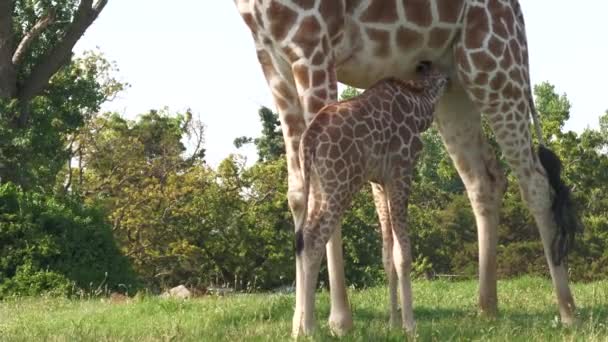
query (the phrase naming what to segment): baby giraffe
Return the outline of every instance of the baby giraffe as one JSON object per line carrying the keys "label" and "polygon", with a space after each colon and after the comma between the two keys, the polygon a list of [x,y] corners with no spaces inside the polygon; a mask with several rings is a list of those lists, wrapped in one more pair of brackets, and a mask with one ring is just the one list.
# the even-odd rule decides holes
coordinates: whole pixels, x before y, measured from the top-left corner
{"label": "baby giraffe", "polygon": [[[325,245],[340,223],[344,212],[350,204],[352,198],[367,181],[371,181],[377,211],[381,222],[383,242],[383,260],[389,283],[391,325],[397,325],[401,322],[406,331],[413,332],[415,325],[413,314],[410,275],[412,257],[406,220],[408,200],[415,164],[422,147],[421,133],[428,129],[432,122],[435,105],[443,93],[448,82],[448,75],[433,69],[427,61],[418,66],[417,71],[420,81],[404,81],[394,78],[383,79],[355,98],[328,105],[320,110],[302,136],[299,154],[302,167],[307,213],[296,229],[296,255],[297,265],[296,308],[293,324],[293,333],[310,334],[314,328],[314,297],[320,264],[325,250]],[[397,286],[397,275],[402,306],[401,320],[398,319]],[[310,186],[315,187],[315,198],[309,198]]]}

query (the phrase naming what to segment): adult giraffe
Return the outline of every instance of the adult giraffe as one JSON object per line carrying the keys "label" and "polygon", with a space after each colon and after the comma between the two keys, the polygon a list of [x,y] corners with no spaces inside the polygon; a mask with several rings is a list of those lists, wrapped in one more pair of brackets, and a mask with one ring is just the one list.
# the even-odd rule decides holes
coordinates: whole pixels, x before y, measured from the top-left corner
{"label": "adult giraffe", "polygon": [[[559,173],[548,167],[547,159],[538,158],[533,149],[528,116],[535,113],[528,70],[528,54],[523,15],[518,0],[234,0],[240,13],[253,35],[259,60],[277,106],[285,141],[288,169],[288,200],[296,225],[304,219],[303,188],[298,152],[302,132],[320,108],[337,99],[337,80],[362,89],[389,75],[410,80],[418,61],[427,60],[453,72],[454,84],[438,104],[436,116],[439,129],[447,149],[465,185],[476,219],[479,247],[479,305],[482,313],[493,315],[497,312],[496,270],[497,229],[502,196],[506,186],[506,179],[481,129],[480,112],[486,114],[502,151],[518,179],[522,195],[533,215],[538,226],[556,293],[562,322],[573,323],[575,306],[569,287],[562,251],[552,247],[555,237],[573,231],[559,219],[556,197],[560,192]],[[330,328],[341,335],[353,326],[345,287],[341,235],[339,226],[326,245],[331,298]],[[314,321],[303,320],[304,274],[301,263],[296,263],[296,307],[293,324],[293,334],[311,333]],[[303,242],[301,234],[296,234],[297,259]],[[567,239],[559,238],[558,245],[567,247]],[[569,209],[567,201],[561,209]]]}

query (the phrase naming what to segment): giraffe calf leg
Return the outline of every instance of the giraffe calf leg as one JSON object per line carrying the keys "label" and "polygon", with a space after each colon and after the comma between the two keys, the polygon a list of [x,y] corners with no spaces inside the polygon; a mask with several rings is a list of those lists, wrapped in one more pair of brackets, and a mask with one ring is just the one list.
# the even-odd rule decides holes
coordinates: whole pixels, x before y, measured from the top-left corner
{"label": "giraffe calf leg", "polygon": [[372,191],[374,198],[375,206],[381,227],[382,241],[382,259],[388,282],[389,296],[389,323],[392,328],[401,328],[401,320],[399,316],[398,307],[397,280],[397,275],[393,259],[393,236],[389,210],[385,192],[383,186],[376,183],[372,183]]}
{"label": "giraffe calf leg", "polygon": [[[408,180],[388,187],[389,205],[389,209],[392,226],[393,244],[393,255],[394,265],[398,278],[401,301],[401,318],[405,332],[409,334],[414,334],[415,330],[415,323],[413,311],[413,298],[410,274],[412,267],[411,245],[407,227],[407,205],[410,180],[410,176],[406,176]],[[408,175],[412,172],[408,169],[407,173]]]}

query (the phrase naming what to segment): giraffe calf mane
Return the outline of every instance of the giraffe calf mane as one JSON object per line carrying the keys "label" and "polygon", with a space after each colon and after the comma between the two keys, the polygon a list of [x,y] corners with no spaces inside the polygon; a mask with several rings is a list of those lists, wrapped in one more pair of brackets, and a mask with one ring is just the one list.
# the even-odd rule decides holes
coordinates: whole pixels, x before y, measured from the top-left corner
{"label": "giraffe calf mane", "polygon": [[387,77],[382,79],[381,79],[367,89],[370,90],[374,89],[381,84],[390,84],[395,86],[410,93],[417,94],[421,94],[426,90],[426,86],[423,82],[414,80],[405,80],[395,77]]}

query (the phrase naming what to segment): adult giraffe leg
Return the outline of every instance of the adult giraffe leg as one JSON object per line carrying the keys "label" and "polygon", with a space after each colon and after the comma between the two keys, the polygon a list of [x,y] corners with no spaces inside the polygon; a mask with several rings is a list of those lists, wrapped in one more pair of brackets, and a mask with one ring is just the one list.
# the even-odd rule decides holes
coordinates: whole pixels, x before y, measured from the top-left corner
{"label": "adult giraffe leg", "polygon": [[556,291],[562,322],[566,324],[573,323],[575,306],[568,283],[568,277],[563,259],[559,265],[553,264],[552,241],[557,231],[552,209],[552,193],[546,171],[533,149],[528,117],[532,111],[531,85],[529,79],[527,46],[523,16],[518,3],[512,1],[508,7],[504,3],[494,0],[485,1],[470,2],[465,19],[462,39],[455,45],[455,62],[459,78],[463,83],[467,92],[480,111],[487,115],[503,154],[518,180],[522,196],[534,217],[540,233],[553,282]]}
{"label": "adult giraffe leg", "polygon": [[[301,174],[301,168],[298,155],[301,136],[306,128],[302,107],[299,100],[296,85],[294,81],[290,64],[280,58],[274,56],[264,48],[258,47],[257,56],[271,91],[280,119],[285,145],[288,175],[288,202],[296,227],[302,224],[305,219],[306,208],[304,202],[303,182]],[[302,260],[296,254],[296,300],[293,321],[293,328],[299,328],[303,313],[304,273]],[[298,242],[296,240],[296,249]]]}
{"label": "adult giraffe leg", "polygon": [[393,229],[390,219],[389,206],[384,188],[380,184],[372,183],[372,191],[376,209],[381,227],[382,241],[382,253],[383,263],[387,277],[389,293],[389,320],[391,327],[397,327],[401,326],[401,321],[398,315],[397,275],[393,259]]}
{"label": "adult giraffe leg", "polygon": [[[323,106],[337,100],[337,81],[333,61],[326,56],[323,61],[315,63],[307,58],[301,58],[292,64],[293,73],[306,122],[310,121]],[[346,290],[340,221],[336,221],[336,227],[332,229],[333,233],[326,245],[326,251],[330,289],[331,306],[329,320],[329,325],[333,333],[340,336],[351,330],[353,325],[350,307]]]}
{"label": "adult giraffe leg", "polygon": [[497,311],[497,291],[496,262],[499,215],[502,199],[506,186],[506,179],[489,144],[485,138],[481,129],[480,114],[474,105],[468,98],[461,86],[455,83],[442,99],[439,104],[436,111],[436,121],[447,150],[465,186],[475,216],[478,234],[479,262],[479,307],[482,313],[491,316],[495,315]]}

